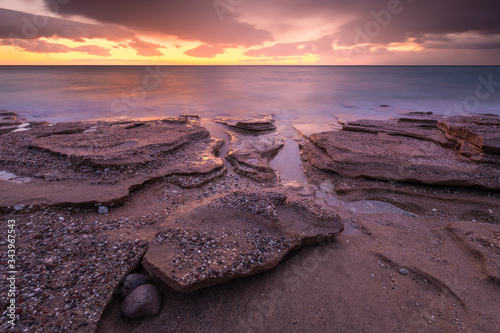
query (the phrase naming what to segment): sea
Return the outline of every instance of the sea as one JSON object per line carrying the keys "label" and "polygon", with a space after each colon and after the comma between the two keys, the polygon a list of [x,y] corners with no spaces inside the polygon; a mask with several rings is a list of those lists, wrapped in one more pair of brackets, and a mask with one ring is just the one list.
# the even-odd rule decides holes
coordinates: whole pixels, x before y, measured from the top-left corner
{"label": "sea", "polygon": [[276,120],[294,123],[325,125],[329,124],[333,127],[340,122],[362,118],[371,119],[385,119],[409,112],[430,112],[447,115],[460,115],[472,113],[500,114],[500,66],[464,66],[458,67],[422,66],[158,66],[0,66],[0,110],[12,111],[29,120],[42,120],[52,122],[80,121],[102,119],[158,118],[186,114],[195,114],[207,119],[218,117],[243,118],[263,114],[273,114]]}

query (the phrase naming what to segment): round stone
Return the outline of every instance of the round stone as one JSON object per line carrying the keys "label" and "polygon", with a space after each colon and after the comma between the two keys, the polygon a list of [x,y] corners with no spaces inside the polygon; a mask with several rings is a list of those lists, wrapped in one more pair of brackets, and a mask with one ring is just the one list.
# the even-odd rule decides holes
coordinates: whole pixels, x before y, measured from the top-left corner
{"label": "round stone", "polygon": [[122,298],[126,298],[131,292],[137,288],[142,285],[148,284],[152,284],[152,282],[148,275],[136,273],[133,273],[128,275],[127,276],[124,281],[121,289],[120,294]]}
{"label": "round stone", "polygon": [[128,318],[134,319],[138,319],[147,316],[151,316],[155,315],[159,312],[161,305],[161,295],[158,289],[154,285],[150,284],[146,284],[138,287],[129,294],[124,301],[121,307],[122,314]]}

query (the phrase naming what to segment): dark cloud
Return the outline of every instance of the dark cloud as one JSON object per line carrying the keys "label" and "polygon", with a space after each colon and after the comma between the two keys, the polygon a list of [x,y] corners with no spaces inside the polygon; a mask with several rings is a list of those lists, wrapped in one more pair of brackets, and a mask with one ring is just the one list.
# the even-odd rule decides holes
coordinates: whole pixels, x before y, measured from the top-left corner
{"label": "dark cloud", "polygon": [[220,46],[201,45],[197,47],[184,52],[184,54],[194,57],[212,58],[219,54],[223,54],[224,52],[224,48]]}
{"label": "dark cloud", "polygon": [[110,51],[106,48],[95,45],[87,45],[75,47],[70,47],[62,44],[56,43],[52,43],[42,40],[14,39],[5,39],[0,41],[0,45],[10,45],[15,47],[24,51],[38,53],[58,53],[79,52],[94,55],[107,57],[111,56]]}
{"label": "dark cloud", "polygon": [[500,34],[500,2],[488,0],[442,0],[438,1],[426,0],[413,1],[407,0],[365,0],[365,6],[364,11],[359,11],[357,17],[341,27],[337,35],[339,45],[352,45],[357,44],[359,40],[367,39],[371,43],[385,44],[393,42],[403,42],[412,37],[416,37],[426,34],[453,34],[471,32],[479,34]]}
{"label": "dark cloud", "polygon": [[[0,39],[9,40],[2,45],[13,45],[29,52],[45,53],[52,52],[50,53],[68,52],[81,50],[81,52],[97,55],[110,56],[109,51],[104,48],[92,45],[75,47],[76,48],[66,48],[61,44],[51,43],[44,41],[35,41],[40,38],[63,38],[72,40],[78,42],[85,42],[85,39],[91,39],[100,38],[116,42],[122,42],[124,47],[130,47],[135,49],[138,55],[147,56],[161,56],[164,54],[157,49],[164,48],[161,45],[144,41],[136,37],[135,33],[120,27],[114,25],[104,24],[90,24],[40,15],[36,15],[15,11],[0,8]],[[24,42],[23,43],[22,39],[30,40]]]}
{"label": "dark cloud", "polygon": [[[361,43],[384,44],[404,42],[411,38],[432,34],[437,35],[473,32],[479,35],[493,35],[500,34],[500,1],[486,0],[361,0],[354,1],[344,0],[277,0],[271,1],[255,0],[243,2],[241,10],[251,11],[255,17],[260,13],[271,20],[285,22],[289,25],[295,21],[299,23],[309,19],[313,22],[320,19],[324,22],[346,22],[334,31],[325,31],[324,35],[335,34],[335,41],[341,46],[351,46]],[[471,42],[461,46],[457,43],[457,47],[466,48],[474,46]],[[314,23],[309,28],[314,29]]]}
{"label": "dark cloud", "polygon": [[453,35],[429,34],[414,39],[414,42],[427,49],[479,49],[477,50],[486,49],[500,49],[500,34],[494,35],[465,34]]}
{"label": "dark cloud", "polygon": [[248,23],[238,21],[238,14],[234,11],[224,11],[222,16],[218,14],[218,10],[214,4],[214,0],[185,0],[181,1],[169,0],[145,0],[139,1],[109,0],[105,1],[99,0],[72,0],[58,9],[58,14],[67,15],[80,15],[106,23],[118,24],[142,33],[156,33],[172,35],[184,40],[199,40],[209,44],[219,44],[224,43],[248,46],[258,45],[267,40],[272,40],[271,33],[262,29],[258,29]]}
{"label": "dark cloud", "polygon": [[54,37],[67,38],[78,42],[82,42],[86,39],[101,38],[113,41],[118,41],[135,38],[135,34],[128,30],[112,25],[100,25],[83,23],[62,19],[9,10],[0,8],[0,39],[14,38],[21,39],[35,39],[43,37],[49,38]]}
{"label": "dark cloud", "polygon": [[[283,8],[283,16],[287,21],[318,17],[328,17],[332,20],[349,17],[348,21],[335,31],[325,32],[325,36],[316,40],[274,44],[273,46],[254,49],[245,53],[249,56],[267,57],[280,56],[293,56],[309,54],[341,57],[343,51],[346,59],[353,56],[382,53],[371,50],[384,50],[383,46],[392,43],[406,43],[412,41],[427,49],[500,49],[500,2],[481,0],[465,0],[461,1],[445,0],[436,1],[424,0],[370,0],[354,1],[330,0],[293,1],[285,8],[284,1],[278,0],[268,3],[266,8],[262,7],[261,11],[275,15]],[[331,47],[332,43],[347,49],[339,50]]]}

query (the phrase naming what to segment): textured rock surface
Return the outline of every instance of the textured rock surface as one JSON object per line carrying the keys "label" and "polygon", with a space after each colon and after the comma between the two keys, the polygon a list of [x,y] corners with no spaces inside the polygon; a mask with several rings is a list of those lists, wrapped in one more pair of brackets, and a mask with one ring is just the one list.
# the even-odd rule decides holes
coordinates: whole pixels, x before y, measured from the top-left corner
{"label": "textured rock surface", "polygon": [[158,289],[154,285],[150,284],[145,284],[138,287],[129,294],[124,301],[121,308],[122,309],[122,313],[125,317],[133,319],[138,319],[147,316],[152,316],[157,315],[161,307],[161,295]]}
{"label": "textured rock surface", "polygon": [[500,224],[493,224],[473,222],[451,222],[446,228],[452,235],[455,240],[465,251],[478,260],[482,268],[483,273],[493,282],[500,285]]}
{"label": "textured rock surface", "polygon": [[276,131],[264,133],[252,134],[245,133],[237,130],[231,129],[228,133],[231,139],[230,146],[226,158],[231,164],[236,172],[243,176],[249,177],[256,181],[265,185],[274,185],[279,181],[275,171],[270,165],[270,161],[280,150],[284,145],[284,138],[280,132]]}
{"label": "textured rock surface", "polygon": [[437,127],[445,133],[447,139],[459,145],[459,153],[464,156],[468,157],[475,161],[482,162],[500,164],[500,118],[496,116],[477,115],[468,117],[458,116],[450,117],[438,122]]}
{"label": "textured rock surface", "polygon": [[235,169],[235,171],[244,176],[249,177],[261,183],[268,184],[274,184],[277,180],[275,171],[269,164],[269,160],[273,158],[283,146],[279,146],[268,150],[261,151],[239,150],[233,151],[226,156],[226,159],[232,164]]}
{"label": "textured rock surface", "polygon": [[218,118],[217,121],[219,122],[235,128],[251,131],[258,131],[256,132],[265,131],[271,131],[276,129],[276,126],[274,124],[274,119],[272,115],[260,115],[252,117],[243,119],[238,119]]}
{"label": "textured rock surface", "polygon": [[288,253],[305,245],[317,243],[342,233],[343,225],[338,216],[330,211],[326,211],[306,200],[291,202],[286,200],[286,195],[272,192],[256,193],[235,192],[189,209],[168,218],[164,228],[160,230],[144,257],[143,264],[147,271],[178,291],[191,291],[217,284],[236,278],[255,274],[269,269],[277,265]]}
{"label": "textured rock surface", "polygon": [[[382,122],[378,121],[359,121],[354,126],[350,124],[343,126],[347,130],[315,134],[310,137],[311,142],[307,143],[303,146],[303,156],[319,169],[334,172],[347,177],[361,177],[375,179],[400,181],[438,185],[477,187],[500,190],[500,170],[494,163],[478,163],[479,158],[471,159],[464,157],[456,148],[456,142],[447,140],[445,134],[437,128],[437,116],[421,120],[422,116],[411,120]],[[491,147],[500,133],[494,130],[495,127],[488,126],[482,131],[488,133]],[[468,124],[474,118],[462,117],[462,121]],[[496,117],[490,117],[492,122],[496,123]],[[494,153],[496,149],[489,148],[490,152]],[[496,158],[489,155],[488,160]],[[476,134],[481,132],[476,128]]]}
{"label": "textured rock surface", "polygon": [[205,128],[201,127],[191,117],[180,117],[159,121],[114,123],[70,123],[44,126],[21,133],[10,133],[0,136],[0,146],[5,147],[0,153],[4,170],[15,173],[17,177],[25,176],[30,177],[30,181],[19,184],[0,180],[0,200],[2,207],[17,204],[20,199],[28,205],[49,204],[98,204],[107,205],[123,202],[129,195],[129,191],[134,189],[149,181],[172,175],[213,176],[220,174],[225,169],[222,160],[212,155],[214,141]]}

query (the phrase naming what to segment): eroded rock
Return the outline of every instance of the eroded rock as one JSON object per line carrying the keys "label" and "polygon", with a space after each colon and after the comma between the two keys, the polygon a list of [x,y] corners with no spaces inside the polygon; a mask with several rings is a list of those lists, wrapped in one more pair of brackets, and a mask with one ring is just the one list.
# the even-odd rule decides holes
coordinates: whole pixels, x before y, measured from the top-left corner
{"label": "eroded rock", "polygon": [[232,127],[245,130],[252,131],[260,132],[265,131],[271,131],[276,129],[276,126],[274,124],[274,117],[271,115],[259,115],[257,116],[241,119],[219,118],[215,119],[219,122]]}
{"label": "eroded rock", "polygon": [[235,192],[198,205],[190,207],[168,218],[150,246],[143,260],[143,265],[150,274],[157,277],[176,290],[181,291],[191,291],[217,284],[236,278],[251,275],[274,268],[288,253],[305,245],[314,244],[331,238],[343,232],[343,224],[337,215],[330,211],[325,210],[305,199],[290,202],[285,195],[273,192],[253,193]]}
{"label": "eroded rock", "polygon": [[[182,117],[163,120],[140,122],[61,123],[53,126],[38,126],[28,132],[18,133],[10,133],[0,136],[0,144],[3,148],[0,154],[5,171],[13,172],[20,177],[41,175],[21,184],[16,184],[12,182],[0,181],[0,201],[3,206],[11,206],[22,200],[27,204],[39,205],[76,204],[97,204],[109,206],[122,202],[128,198],[130,190],[136,189],[146,182],[173,175],[186,176],[215,177],[225,170],[223,161],[212,154],[215,140],[211,138],[208,131],[189,118]],[[86,132],[90,127],[95,127],[95,132]],[[46,178],[46,174],[58,176]]]}
{"label": "eroded rock", "polygon": [[472,222],[460,222],[451,222],[446,228],[461,247],[469,254],[478,260],[482,266],[482,270],[489,280],[500,285],[500,224],[495,224]]}
{"label": "eroded rock", "polygon": [[[479,159],[465,159],[458,151],[457,142],[449,141],[447,135],[438,128],[439,116],[428,118],[421,116],[401,120],[379,121],[359,121],[353,124],[346,124],[343,131],[334,131],[310,135],[311,141],[302,146],[303,157],[307,159],[316,167],[322,170],[334,172],[343,176],[439,185],[454,186],[477,187],[500,190],[500,171],[495,164],[487,163],[478,163]],[[489,130],[483,129],[494,137],[500,135],[493,125]],[[461,117],[473,121],[474,118]],[[489,141],[494,143],[494,138]],[[494,148],[489,149],[493,152]]]}
{"label": "eroded rock", "polygon": [[447,139],[459,145],[459,153],[464,156],[468,157],[475,161],[482,162],[500,164],[500,117],[492,115],[479,115],[475,116],[456,116],[450,117],[438,122],[437,127],[445,133]]}
{"label": "eroded rock", "polygon": [[251,178],[261,183],[268,184],[273,184],[278,180],[274,169],[269,165],[269,161],[275,156],[282,147],[282,145],[268,150],[259,151],[241,150],[232,151],[225,157],[233,166],[236,172],[240,174]]}

